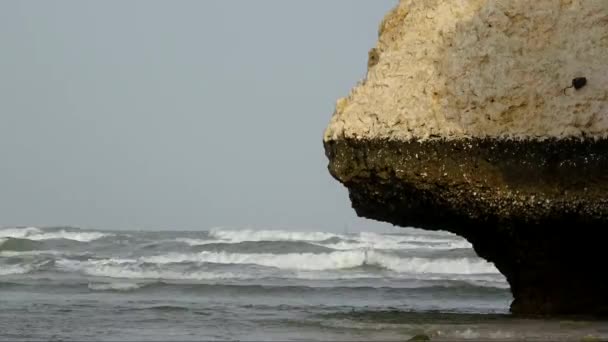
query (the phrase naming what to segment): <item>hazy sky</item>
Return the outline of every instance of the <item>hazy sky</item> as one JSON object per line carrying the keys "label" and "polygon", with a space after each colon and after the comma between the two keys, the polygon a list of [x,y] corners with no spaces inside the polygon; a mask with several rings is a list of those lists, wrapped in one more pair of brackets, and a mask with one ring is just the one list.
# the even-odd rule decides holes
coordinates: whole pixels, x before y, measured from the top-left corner
{"label": "hazy sky", "polygon": [[327,173],[321,135],[331,116],[336,98],[346,95],[352,86],[365,75],[368,50],[375,45],[378,23],[397,0],[255,0],[154,1],[150,0],[49,1],[1,0],[0,5],[0,157],[0,224],[5,225],[77,225],[92,228],[123,229],[199,229],[217,226],[342,231],[346,223],[351,230],[387,230],[387,226],[356,218],[345,189]]}

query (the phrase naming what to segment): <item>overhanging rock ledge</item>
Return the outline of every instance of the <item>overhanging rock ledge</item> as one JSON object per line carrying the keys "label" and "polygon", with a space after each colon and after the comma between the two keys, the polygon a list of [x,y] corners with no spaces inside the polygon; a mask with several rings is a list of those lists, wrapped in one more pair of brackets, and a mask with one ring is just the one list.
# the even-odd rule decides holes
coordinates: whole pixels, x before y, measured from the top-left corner
{"label": "overhanging rock ledge", "polygon": [[[325,133],[324,144],[331,174],[348,188],[353,207],[359,215],[403,226],[448,230],[467,238],[480,256],[492,261],[508,280],[514,297],[511,312],[525,314],[608,314],[608,294],[604,263],[608,258],[604,252],[608,237],[608,15],[608,0],[510,0],[425,1],[403,0],[381,22],[378,45],[370,51],[367,76],[347,97],[337,101],[336,110]],[[568,88],[576,77],[586,77],[585,87]]]}

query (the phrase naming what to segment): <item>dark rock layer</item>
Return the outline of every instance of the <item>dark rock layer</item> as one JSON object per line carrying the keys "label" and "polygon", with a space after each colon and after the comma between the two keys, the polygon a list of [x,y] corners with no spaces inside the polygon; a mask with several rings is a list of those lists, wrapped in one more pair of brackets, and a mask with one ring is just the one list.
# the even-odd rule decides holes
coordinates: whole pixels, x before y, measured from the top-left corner
{"label": "dark rock layer", "polygon": [[508,280],[514,297],[511,312],[521,314],[608,314],[608,297],[604,261],[608,258],[603,254],[608,238],[608,140],[524,140],[468,139],[455,141],[435,140],[420,142],[345,139],[324,142],[331,174],[348,188],[353,207],[360,216],[404,226],[412,226],[435,230],[446,230],[461,235],[471,242],[479,255],[495,264]]}

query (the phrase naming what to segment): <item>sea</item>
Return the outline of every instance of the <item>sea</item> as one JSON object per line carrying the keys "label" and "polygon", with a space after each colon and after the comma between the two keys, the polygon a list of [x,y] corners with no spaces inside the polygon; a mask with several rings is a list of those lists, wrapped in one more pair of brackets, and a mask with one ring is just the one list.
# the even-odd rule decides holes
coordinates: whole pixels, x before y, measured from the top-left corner
{"label": "sea", "polygon": [[512,298],[506,280],[493,265],[478,257],[466,240],[449,233],[405,228],[389,233],[366,232],[342,233],[217,228],[201,231],[114,231],[81,229],[73,227],[0,227],[0,340],[15,341],[379,341],[404,341],[422,333],[435,341],[569,341],[589,337],[608,338],[608,322],[591,320],[518,318],[509,315],[508,308]]}

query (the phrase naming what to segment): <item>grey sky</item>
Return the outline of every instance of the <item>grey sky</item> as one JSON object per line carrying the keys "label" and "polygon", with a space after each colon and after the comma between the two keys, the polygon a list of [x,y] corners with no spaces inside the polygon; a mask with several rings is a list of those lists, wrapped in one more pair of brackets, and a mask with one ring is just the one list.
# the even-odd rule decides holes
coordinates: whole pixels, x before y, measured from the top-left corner
{"label": "grey sky", "polygon": [[330,118],[336,98],[345,95],[365,73],[367,51],[375,44],[378,24],[396,0],[358,0],[154,1],[150,0],[90,1],[55,1],[1,0],[0,5],[0,156],[0,224],[5,225],[76,225],[98,228],[192,229],[219,226],[341,231],[347,223],[352,230],[376,230],[388,227],[354,217],[345,189],[329,176],[321,143],[323,130]]}

